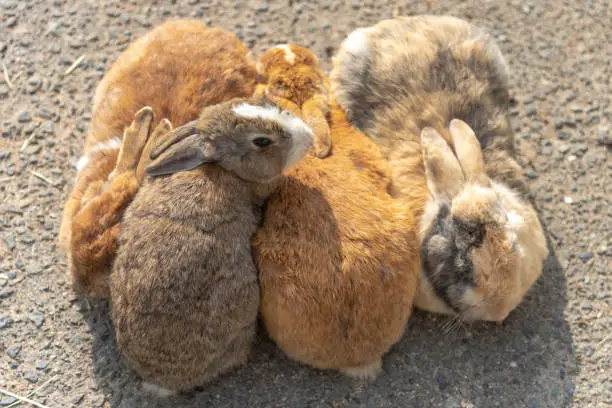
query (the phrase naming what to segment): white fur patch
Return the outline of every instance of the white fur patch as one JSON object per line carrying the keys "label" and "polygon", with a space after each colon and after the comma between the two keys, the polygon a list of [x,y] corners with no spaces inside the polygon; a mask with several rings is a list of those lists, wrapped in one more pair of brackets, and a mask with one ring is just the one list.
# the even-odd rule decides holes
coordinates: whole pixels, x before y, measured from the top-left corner
{"label": "white fur patch", "polygon": [[370,47],[369,42],[367,36],[368,28],[362,28],[354,31],[350,33],[348,37],[343,41],[342,47],[345,51],[358,57],[365,57],[369,56],[370,52]]}
{"label": "white fur patch", "polygon": [[148,382],[143,382],[142,385],[142,389],[147,392],[151,393],[157,396],[162,398],[171,396],[177,393],[173,391],[156,385]]}
{"label": "white fur patch", "polygon": [[312,130],[303,120],[287,111],[282,111],[276,107],[266,107],[251,105],[247,103],[242,103],[232,108],[232,110],[237,116],[245,118],[253,119],[257,118],[276,122],[288,132],[292,135],[293,143],[285,168],[286,169],[298,163],[305,154],[314,141],[314,136]]}
{"label": "white fur patch", "polygon": [[359,367],[343,368],[339,370],[349,377],[355,378],[361,380],[370,381],[375,379],[382,371],[382,361],[379,359],[373,363],[363,366]]}
{"label": "white fur patch", "polygon": [[87,156],[83,156],[77,161],[76,165],[77,173],[81,171],[89,162],[89,157]]}
{"label": "white fur patch", "polygon": [[286,62],[293,65],[295,62],[295,55],[288,44],[282,44],[284,45],[279,45],[273,48],[283,49],[281,50],[283,50],[285,54],[284,58]]}
{"label": "white fur patch", "polygon": [[103,142],[99,143],[93,146],[87,155],[82,156],[77,162],[75,166],[77,170],[77,174],[84,168],[89,164],[91,156],[95,153],[100,151],[107,150],[115,150],[120,148],[122,142],[119,137],[115,137]]}

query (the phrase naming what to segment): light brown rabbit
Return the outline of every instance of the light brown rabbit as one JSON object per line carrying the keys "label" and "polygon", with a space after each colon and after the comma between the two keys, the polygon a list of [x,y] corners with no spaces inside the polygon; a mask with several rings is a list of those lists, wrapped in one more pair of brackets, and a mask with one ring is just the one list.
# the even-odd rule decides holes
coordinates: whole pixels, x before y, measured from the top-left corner
{"label": "light brown rabbit", "polygon": [[[133,133],[133,128],[127,129],[122,143],[121,137],[134,118],[135,113],[144,106],[150,106],[157,118],[167,118],[177,126],[197,118],[203,107],[238,97],[250,96],[254,90],[256,77],[255,63],[251,60],[247,47],[232,34],[222,30],[207,28],[202,22],[194,20],[178,20],[164,23],[137,40],[118,58],[97,88],[94,98],[92,124],[85,143],[84,155],[79,161],[76,183],[65,204],[60,234],[60,245],[67,255],[70,273],[75,289],[97,297],[109,295],[108,278],[115,254],[119,225],[126,207],[134,197],[142,180],[150,148],[142,134]],[[135,125],[144,132],[150,126],[156,126],[150,111],[137,117]]]}
{"label": "light brown rabbit", "polygon": [[528,189],[521,169],[515,159],[513,136],[508,119],[508,70],[501,53],[490,37],[471,24],[453,17],[420,16],[386,20],[372,27],[354,31],[343,43],[335,59],[331,80],[333,93],[353,124],[362,130],[380,146],[391,167],[393,196],[413,202],[425,184],[429,186],[429,199],[423,201],[417,214],[420,224],[422,271],[416,305],[427,310],[453,314],[464,320],[483,320],[502,321],[519,303],[540,274],[548,252],[542,228],[528,198]]}
{"label": "light brown rabbit", "polygon": [[328,101],[328,94],[329,86],[326,78],[322,71],[317,68],[319,62],[316,55],[302,47],[291,44],[284,44],[272,48],[266,51],[259,59],[256,66],[261,84],[256,86],[255,96],[264,96],[269,100],[301,116],[308,125],[313,129],[315,140],[314,146],[316,157],[325,158],[331,152],[331,145],[330,132],[327,118],[329,106]]}
{"label": "light brown rabbit", "polygon": [[[381,370],[381,358],[402,335],[411,312],[417,285],[419,263],[417,227],[409,204],[393,199],[387,192],[390,181],[388,169],[376,144],[349,124],[342,109],[331,100],[330,105],[330,133],[334,148],[330,156],[322,160],[311,154],[281,179],[279,191],[268,200],[263,225],[253,237],[254,255],[258,266],[261,291],[261,314],[269,334],[283,351],[298,361],[322,369],[339,369],[349,375],[364,378],[374,378]],[[311,51],[300,47],[289,46],[297,60],[310,62],[297,64],[296,68],[301,75],[309,69],[312,79],[318,75],[317,59]],[[308,98],[313,98],[312,90],[322,85],[313,82],[302,89]],[[294,86],[291,103],[306,99],[300,92],[301,88]],[[296,74],[283,63],[283,70],[288,78]],[[277,53],[276,48],[261,55],[262,60],[267,60],[267,53]],[[417,201],[421,206],[426,197],[421,197]]]}
{"label": "light brown rabbit", "polygon": [[152,142],[158,146],[151,151],[152,162],[147,168],[147,173],[156,177],[147,177],[125,214],[122,222],[117,255],[110,280],[112,311],[118,348],[137,372],[152,385],[171,391],[188,391],[246,362],[254,336],[259,303],[257,272],[251,253],[250,239],[260,222],[263,203],[277,185],[281,172],[298,162],[313,143],[312,131],[301,119],[270,106],[258,106],[237,100],[206,108],[199,118]]}

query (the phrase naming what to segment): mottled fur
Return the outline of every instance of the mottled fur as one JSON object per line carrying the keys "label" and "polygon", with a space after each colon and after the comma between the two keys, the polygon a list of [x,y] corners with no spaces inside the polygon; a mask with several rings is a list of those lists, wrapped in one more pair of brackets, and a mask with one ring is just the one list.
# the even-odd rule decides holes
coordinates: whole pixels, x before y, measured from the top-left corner
{"label": "mottled fur", "polygon": [[[60,233],[60,245],[66,253],[74,286],[79,291],[98,296],[108,296],[108,276],[116,248],[116,241],[123,212],[134,196],[142,179],[150,147],[146,146],[141,156],[142,146],[130,151],[143,158],[136,170],[122,171],[116,169],[119,148],[94,151],[96,147],[124,134],[124,129],[130,125],[136,112],[144,106],[150,106],[158,119],[167,118],[175,125],[181,125],[196,118],[203,107],[233,98],[251,95],[255,87],[256,71],[247,48],[236,36],[220,29],[207,28],[202,22],[193,20],[178,20],[164,23],[136,41],[118,58],[97,88],[94,99],[92,123],[85,144],[83,163],[87,163],[79,174],[65,205]],[[133,148],[124,143],[124,148]]]}
{"label": "mottled fur", "polygon": [[[247,361],[254,335],[259,304],[259,291],[256,268],[251,255],[250,238],[260,222],[263,203],[277,185],[279,175],[297,148],[299,156],[303,156],[312,143],[311,131],[290,133],[273,121],[238,117],[231,109],[239,102],[228,102],[205,109],[198,120],[178,128],[154,143],[162,148],[153,149],[147,172],[172,175],[164,177],[147,177],[126,212],[122,223],[117,255],[110,280],[113,318],[119,350],[145,380],[174,391],[188,391]],[[253,143],[258,138],[268,138],[269,146],[259,147]]]}
{"label": "mottled fur", "polygon": [[300,115],[313,130],[315,138],[314,150],[318,158],[325,158],[331,151],[331,142],[328,121],[328,97],[329,87],[326,77],[318,67],[319,61],[315,54],[302,47],[291,44],[287,44],[268,49],[259,59],[257,65],[259,80],[264,83],[257,85],[255,96],[265,96],[268,100],[276,103],[286,109]]}
{"label": "mottled fur", "polygon": [[[283,351],[296,360],[323,369],[340,369],[349,375],[367,378],[375,377],[381,371],[381,358],[402,335],[411,312],[417,284],[419,263],[417,226],[409,205],[393,199],[387,192],[390,181],[388,169],[377,146],[348,123],[343,110],[334,102],[330,101],[330,133],[334,148],[332,154],[322,161],[310,154],[281,180],[279,191],[268,200],[263,225],[253,237],[254,255],[258,266],[261,291],[261,314],[269,334]],[[300,48],[295,57],[311,52]],[[418,199],[419,206],[425,198]]]}
{"label": "mottled fur", "polygon": [[[438,170],[439,183],[430,183],[431,195],[430,203],[422,202],[417,214],[423,227],[423,276],[416,305],[430,310],[458,314],[467,319],[501,320],[521,299],[531,284],[540,274],[547,252],[541,227],[533,209],[527,200],[528,190],[522,171],[515,159],[513,136],[508,119],[508,74],[506,64],[498,48],[488,35],[469,23],[452,17],[420,16],[386,20],[372,27],[355,31],[344,42],[336,58],[331,76],[332,90],[353,124],[362,130],[380,146],[391,167],[393,196],[413,201],[425,187],[427,179],[423,163],[420,134],[424,128],[430,127],[449,144],[454,145],[448,128],[451,119],[462,119],[476,132],[478,149],[470,149],[471,154],[484,156],[484,177],[493,181],[492,188],[471,190],[469,201],[489,203],[475,206],[476,210],[464,212],[455,207],[457,195],[474,184],[472,179],[458,185],[442,180],[446,165],[464,171],[446,155],[441,166],[432,162],[431,170]],[[525,252],[514,264],[505,262],[511,250],[505,246],[510,235],[504,223],[483,226],[484,220],[493,218],[492,204],[504,206],[510,201],[523,218],[519,234],[530,233],[535,239],[519,243]],[[460,239],[461,222],[473,225],[467,230],[485,231],[482,249],[468,239]],[[448,242],[458,238],[465,247],[452,250],[439,242]],[[435,229],[439,240],[427,235]],[[449,177],[454,172],[446,168]],[[503,191],[495,186],[506,186]]]}

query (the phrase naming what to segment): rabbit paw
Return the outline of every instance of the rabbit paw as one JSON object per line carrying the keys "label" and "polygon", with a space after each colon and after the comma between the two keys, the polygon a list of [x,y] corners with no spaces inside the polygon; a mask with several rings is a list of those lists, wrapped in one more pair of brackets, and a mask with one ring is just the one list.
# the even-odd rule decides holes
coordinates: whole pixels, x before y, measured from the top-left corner
{"label": "rabbit paw", "polygon": [[360,380],[371,381],[375,379],[382,371],[382,360],[379,359],[373,363],[359,367],[344,368],[340,370],[342,372],[346,375]]}

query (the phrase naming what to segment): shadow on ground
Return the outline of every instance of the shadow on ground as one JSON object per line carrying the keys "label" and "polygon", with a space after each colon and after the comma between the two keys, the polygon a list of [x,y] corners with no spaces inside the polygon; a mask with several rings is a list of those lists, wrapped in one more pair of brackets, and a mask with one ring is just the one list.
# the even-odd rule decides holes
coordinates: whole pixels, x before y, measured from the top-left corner
{"label": "shadow on ground", "polygon": [[203,391],[160,400],[142,391],[140,381],[125,365],[116,348],[108,304],[104,301],[81,300],[91,306],[81,308],[96,338],[92,356],[97,380],[111,407],[274,407],[505,407],[570,407],[574,388],[573,376],[577,369],[570,329],[563,315],[566,302],[565,279],[561,267],[552,249],[543,275],[523,303],[502,325],[479,323],[464,327],[451,327],[449,318],[416,311],[403,338],[384,359],[385,372],[372,384],[359,383],[334,372],[314,370],[288,360],[260,328],[252,360],[247,366],[208,385]]}

